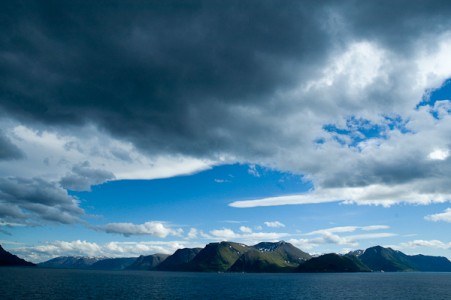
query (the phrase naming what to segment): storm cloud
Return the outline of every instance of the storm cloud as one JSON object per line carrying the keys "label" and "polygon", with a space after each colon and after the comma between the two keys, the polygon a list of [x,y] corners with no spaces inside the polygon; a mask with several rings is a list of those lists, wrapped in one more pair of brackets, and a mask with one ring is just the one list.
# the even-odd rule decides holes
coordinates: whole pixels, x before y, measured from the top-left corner
{"label": "storm cloud", "polygon": [[15,145],[5,136],[1,130],[0,131],[0,162],[1,160],[5,160],[18,159],[23,158],[23,154],[21,150]]}
{"label": "storm cloud", "polygon": [[[77,157],[67,155],[52,166],[59,168],[52,180],[60,185],[50,185],[62,196],[57,198],[60,211],[79,217],[82,213],[63,189],[88,190],[91,185],[115,179],[152,177],[140,170],[124,171],[116,165],[95,163],[106,159],[121,163],[146,162],[142,168],[146,169],[161,157],[177,157],[191,166],[180,171],[187,173],[224,163],[245,162],[305,175],[322,195],[337,191],[339,196],[354,188],[379,186],[408,191],[409,198],[420,194],[439,195],[440,202],[451,193],[445,180],[451,175],[450,159],[433,159],[431,152],[449,153],[451,126],[448,107],[450,99],[442,99],[441,106],[428,103],[428,91],[438,88],[451,76],[451,26],[451,5],[442,1],[342,1],[263,1],[114,1],[93,3],[89,1],[19,1],[0,4],[2,27],[0,34],[0,114],[12,122],[4,138],[0,134],[0,159],[14,157],[10,140],[18,137],[17,124],[36,129],[38,138],[51,131],[56,137],[75,136],[78,142],[99,136],[96,152],[79,143],[65,143],[67,153],[77,153]],[[24,201],[19,196],[2,193],[2,202],[36,204],[39,208],[26,208],[35,213],[47,204],[40,198]],[[401,191],[381,200],[404,201],[405,192]],[[365,135],[365,127],[376,128],[380,135],[375,137]],[[4,179],[1,186],[17,184],[19,179]],[[36,179],[28,179],[27,187],[36,187]],[[87,160],[92,166],[80,166]],[[178,173],[168,171],[162,177]],[[45,219],[53,218],[44,213]]]}
{"label": "storm cloud", "polygon": [[67,192],[56,184],[47,182],[37,178],[30,179],[18,178],[0,178],[0,217],[4,220],[30,225],[34,225],[39,224],[43,221],[48,222],[53,222],[65,224],[77,223],[81,222],[80,217],[84,216],[84,212],[79,206],[77,200],[67,194]]}

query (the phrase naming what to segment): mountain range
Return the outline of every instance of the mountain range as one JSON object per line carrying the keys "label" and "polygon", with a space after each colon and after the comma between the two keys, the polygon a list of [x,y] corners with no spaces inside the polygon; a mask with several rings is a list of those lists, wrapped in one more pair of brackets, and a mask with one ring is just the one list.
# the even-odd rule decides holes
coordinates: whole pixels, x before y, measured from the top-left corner
{"label": "mountain range", "polygon": [[[252,246],[231,242],[220,242],[207,244],[204,248],[187,248],[176,250],[173,255],[161,254],[154,254],[145,256],[125,258],[65,257],[58,257],[39,264],[38,267],[53,268],[67,268],[107,270],[141,270],[164,271],[215,272],[236,272],[259,273],[292,272],[405,272],[413,271],[426,272],[451,272],[451,262],[445,257],[418,255],[408,255],[396,250],[379,246],[372,247],[365,250],[356,250],[343,255],[332,253],[314,257],[289,243],[282,241],[278,242],[263,242]],[[7,252],[0,247],[0,265],[35,265]]]}

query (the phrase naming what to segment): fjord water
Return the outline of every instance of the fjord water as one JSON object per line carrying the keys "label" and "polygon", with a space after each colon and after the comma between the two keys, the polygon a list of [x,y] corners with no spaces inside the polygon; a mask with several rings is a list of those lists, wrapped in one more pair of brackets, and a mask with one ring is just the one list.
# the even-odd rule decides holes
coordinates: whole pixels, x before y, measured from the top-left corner
{"label": "fjord water", "polygon": [[193,273],[134,271],[103,271],[24,268],[0,268],[0,299],[398,299],[451,299],[451,273],[354,273],[302,274],[252,274],[230,273]]}

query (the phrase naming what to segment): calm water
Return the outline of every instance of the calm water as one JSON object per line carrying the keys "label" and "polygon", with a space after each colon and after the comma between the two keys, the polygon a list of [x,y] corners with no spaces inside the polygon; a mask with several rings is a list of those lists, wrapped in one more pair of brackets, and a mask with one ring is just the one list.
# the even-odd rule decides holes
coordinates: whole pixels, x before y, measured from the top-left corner
{"label": "calm water", "polygon": [[5,268],[0,268],[0,299],[397,299],[451,299],[451,273],[370,273],[348,274],[226,274],[162,272],[102,271]]}

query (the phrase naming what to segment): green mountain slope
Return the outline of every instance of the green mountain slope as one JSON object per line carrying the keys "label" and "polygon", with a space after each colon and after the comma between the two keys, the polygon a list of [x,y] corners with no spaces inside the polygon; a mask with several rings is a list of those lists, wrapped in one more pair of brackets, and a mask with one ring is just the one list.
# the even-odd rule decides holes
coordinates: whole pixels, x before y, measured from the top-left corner
{"label": "green mountain slope", "polygon": [[356,259],[345,256],[337,255],[339,254],[330,253],[313,258],[300,265],[295,271],[298,272],[315,272],[313,273],[322,272],[370,272],[371,270]]}
{"label": "green mountain slope", "polygon": [[419,271],[428,272],[451,272],[451,263],[446,257],[430,256],[421,255],[421,254],[419,255],[409,256],[410,262],[413,268]]}
{"label": "green mountain slope", "polygon": [[213,272],[224,272],[228,270],[236,261],[242,254],[250,250],[251,247],[241,244],[230,242],[221,242],[219,243],[210,243],[195,256],[186,266],[186,270],[190,271]]}
{"label": "green mountain slope", "polygon": [[197,254],[203,249],[201,248],[185,248],[183,249],[179,249],[157,266],[156,266],[155,270],[168,271],[184,271],[188,268],[187,264],[192,261]]}
{"label": "green mountain slope", "polygon": [[240,256],[238,260],[232,265],[229,271],[234,272],[285,272],[290,271],[297,267],[301,263],[311,258],[311,256],[290,244],[282,241],[274,243],[265,242],[252,246],[252,249]]}
{"label": "green mountain slope", "polygon": [[415,271],[438,272],[451,272],[451,263],[447,258],[442,257],[419,255],[407,255],[399,251],[394,250],[390,248],[385,248],[380,246],[376,246],[367,249],[363,254],[357,256],[361,261],[374,271],[398,272],[401,271]]}
{"label": "green mountain slope", "polygon": [[394,250],[390,248],[385,248],[380,246],[377,246],[366,249],[365,252],[361,255],[357,257],[373,271],[384,271],[388,272],[407,271],[415,271],[416,269],[412,265],[407,255],[399,251]]}

